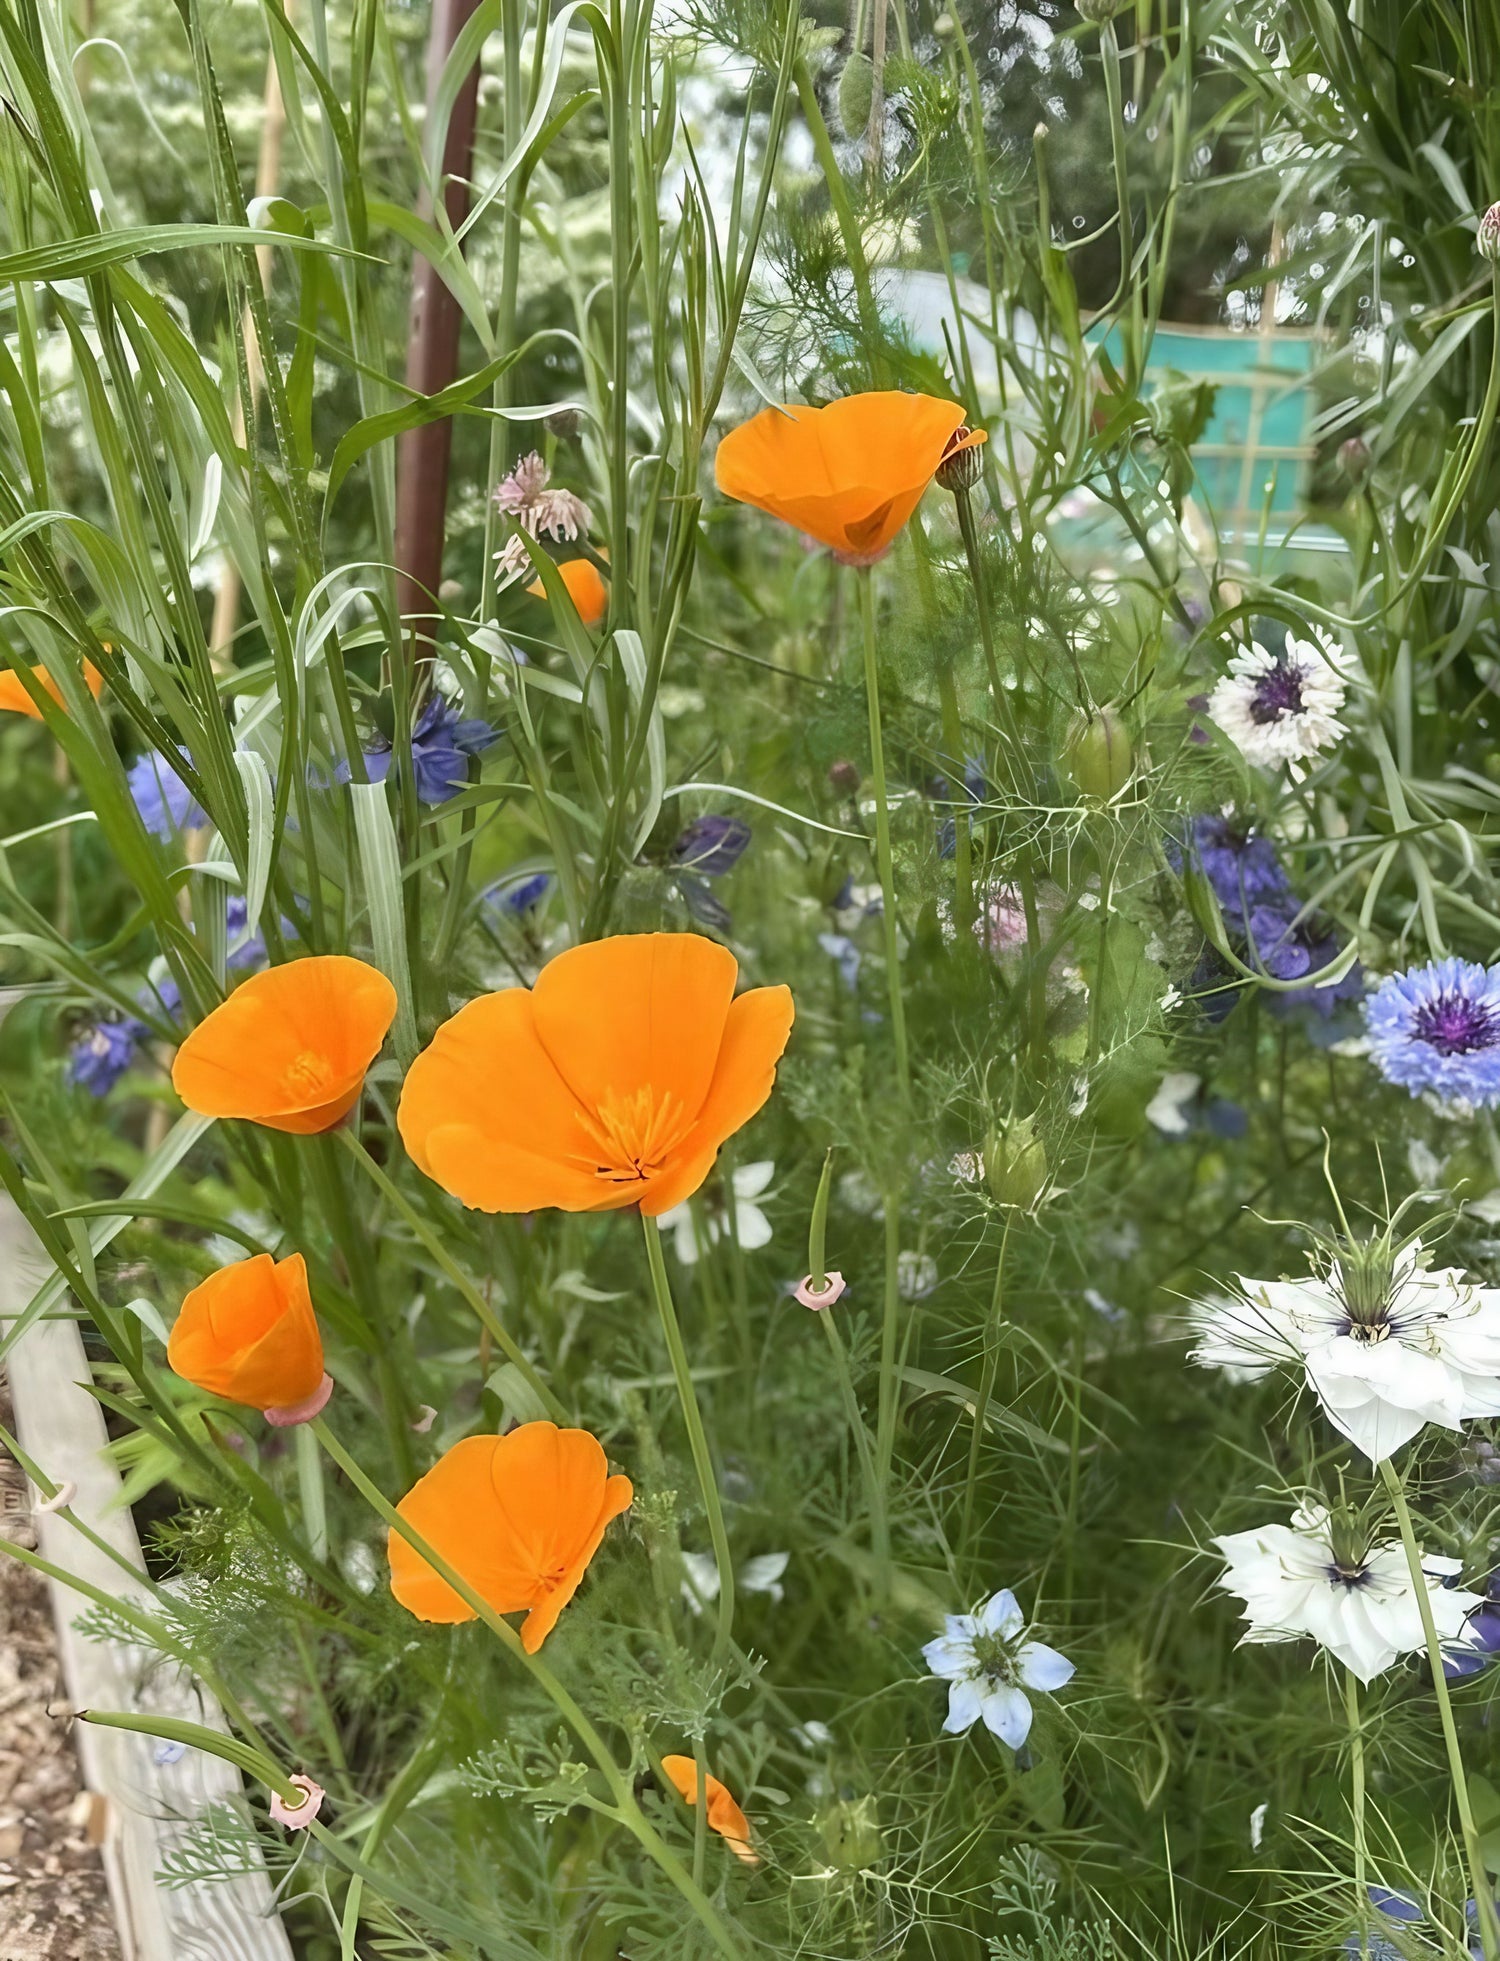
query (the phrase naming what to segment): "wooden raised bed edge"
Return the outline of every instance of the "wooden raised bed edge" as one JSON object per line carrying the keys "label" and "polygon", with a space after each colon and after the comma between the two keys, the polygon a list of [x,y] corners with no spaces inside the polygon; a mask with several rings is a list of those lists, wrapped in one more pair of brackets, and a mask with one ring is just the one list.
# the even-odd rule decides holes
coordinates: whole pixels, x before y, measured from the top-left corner
{"label": "wooden raised bed edge", "polygon": [[[226,1880],[159,1887],[155,1874],[209,1805],[243,1800],[241,1781],[231,1764],[191,1749],[172,1762],[158,1762],[158,1744],[148,1735],[78,1723],[75,1736],[86,1788],[97,1796],[103,1860],[126,1961],[293,1961],[264,1866]],[[47,1478],[78,1487],[69,1509],[144,1575],[140,1543],[112,1461],[101,1408],[87,1387],[91,1375],[78,1327],[71,1319],[43,1317],[30,1328],[6,1359],[20,1444]],[[219,1705],[201,1684],[151,1650],[121,1641],[84,1638],[73,1623],[92,1603],[69,1587],[49,1582],[67,1693],[72,1707],[171,1715],[226,1731]],[[51,1563],[117,1598],[148,1598],[144,1580],[134,1595],[122,1569],[60,1516],[37,1512],[40,1552]],[[0,1328],[20,1312],[52,1270],[37,1241],[8,1200],[0,1196]]]}

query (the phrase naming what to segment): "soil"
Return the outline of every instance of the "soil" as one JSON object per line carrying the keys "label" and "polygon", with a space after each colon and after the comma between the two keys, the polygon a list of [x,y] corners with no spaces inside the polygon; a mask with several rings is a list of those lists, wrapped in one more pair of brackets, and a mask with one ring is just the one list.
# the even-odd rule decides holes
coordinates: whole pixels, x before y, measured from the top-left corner
{"label": "soil", "polygon": [[[45,1580],[16,1561],[0,1555],[0,1961],[122,1961],[99,1852],[89,1837],[95,1807],[82,1785],[69,1733],[66,1704]],[[0,1445],[0,1536],[29,1549],[36,1545],[27,1483],[17,1464]],[[0,1375],[0,1424],[12,1428],[8,1389]]]}

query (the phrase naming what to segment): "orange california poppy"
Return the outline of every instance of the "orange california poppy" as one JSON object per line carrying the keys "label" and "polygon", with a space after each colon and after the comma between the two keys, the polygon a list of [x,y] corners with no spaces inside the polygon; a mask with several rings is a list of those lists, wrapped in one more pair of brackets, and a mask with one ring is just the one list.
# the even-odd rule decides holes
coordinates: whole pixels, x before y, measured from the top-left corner
{"label": "orange california poppy", "polygon": [[308,956],[266,970],[246,980],[183,1040],[173,1065],[173,1084],[188,1109],[207,1116],[241,1118],[281,1131],[308,1135],[331,1129],[351,1110],[359,1096],[366,1071],[381,1047],[396,1012],[397,996],[389,980],[373,966],[352,956]]}
{"label": "orange california poppy", "polygon": [[[628,1477],[609,1474],[604,1448],[591,1433],[541,1420],[525,1423],[504,1436],[474,1436],[457,1443],[399,1502],[397,1513],[499,1614],[528,1613],[519,1633],[527,1653],[537,1652],[577,1589],[610,1521],[630,1507],[634,1493]],[[392,1592],[399,1603],[423,1622],[460,1623],[476,1618],[472,1609],[411,1545],[393,1530],[388,1542]]]}
{"label": "orange california poppy", "polygon": [[[591,629],[602,621],[608,608],[609,588],[592,560],[580,557],[558,564],[556,569],[582,622]],[[546,588],[539,577],[526,588],[530,595],[546,598]]]}
{"label": "orange california poppy", "polygon": [[967,428],[961,405],[929,396],[899,392],[867,392],[841,398],[821,409],[798,405],[768,407],[721,439],[716,458],[716,483],[725,496],[760,508],[826,545],[841,562],[863,566],[879,560],[908,521],[942,461],[987,439],[983,430]]}
{"label": "orange california poppy", "polygon": [[768,1099],[793,1020],[792,994],[785,986],[755,988],[734,999],[738,963],[726,947],[683,932],[620,936],[575,946],[548,962],[531,990],[517,988],[478,997],[442,1026],[406,1075],[397,1120],[407,1151],[425,1173],[471,1208],[493,1212],[527,1212],[548,1207],[579,1212],[635,1207],[653,1217],[684,1201],[704,1183],[720,1147]]}
{"label": "orange california poppy", "polygon": [[[41,712],[26,689],[19,675],[13,669],[0,670],[0,711],[16,712],[33,719],[42,720]],[[61,708],[65,705],[60,687],[44,666],[36,665],[29,670],[33,679]],[[104,676],[90,661],[83,662],[83,678],[90,692],[98,699],[104,684]]]}
{"label": "orange california poppy", "polygon": [[[711,1775],[706,1775],[707,1803],[707,1820],[710,1828],[723,1837],[734,1855],[747,1865],[759,1865],[759,1860],[749,1841],[750,1826],[746,1816],[723,1783]],[[683,1755],[669,1755],[662,1758],[662,1768],[686,1803],[690,1806],[697,1804],[698,1768],[694,1758]]]}
{"label": "orange california poppy", "polygon": [[310,1295],[305,1262],[299,1253],[278,1262],[262,1253],[222,1268],[190,1291],[183,1302],[168,1343],[168,1360],[175,1373],[212,1395],[287,1418],[320,1396],[326,1383],[322,1343]]}

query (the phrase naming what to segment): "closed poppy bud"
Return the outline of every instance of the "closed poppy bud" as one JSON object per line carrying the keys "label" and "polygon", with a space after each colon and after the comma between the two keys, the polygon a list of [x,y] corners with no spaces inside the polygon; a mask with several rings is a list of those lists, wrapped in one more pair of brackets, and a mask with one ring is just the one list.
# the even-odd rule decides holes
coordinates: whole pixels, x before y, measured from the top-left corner
{"label": "closed poppy bud", "polygon": [[[705,1774],[704,1781],[707,1793],[707,1820],[709,1827],[723,1838],[731,1851],[745,1864],[755,1866],[760,1862],[750,1843],[750,1828],[746,1816],[723,1783],[711,1775]],[[684,1755],[667,1755],[662,1758],[662,1769],[689,1807],[696,1805],[698,1797],[698,1768],[694,1758]]]}
{"label": "closed poppy bud", "polygon": [[1492,264],[1500,263],[1500,201],[1491,205],[1479,220],[1476,235],[1476,250],[1483,259]]}
{"label": "closed poppy bud", "polygon": [[1030,1118],[1018,1118],[992,1132],[983,1154],[985,1177],[992,1196],[997,1203],[1028,1210],[1035,1204],[1046,1184],[1048,1168],[1044,1146],[1036,1136]]}
{"label": "closed poppy bud", "polygon": [[333,1128],[351,1110],[360,1095],[366,1071],[383,1044],[398,1005],[392,984],[379,970],[355,957],[311,956],[273,967],[246,980],[181,1043],[173,1067],[173,1084],[186,1106],[201,1115],[244,1119],[284,1132],[309,1135]]}
{"label": "closed poppy bud", "polygon": [[[580,557],[558,565],[556,569],[582,623],[591,628],[598,625],[604,618],[608,608],[609,590],[601,574],[591,560]],[[545,599],[547,590],[539,578],[527,586],[527,593]]]}
{"label": "closed poppy bud", "polygon": [[325,1405],[333,1384],[325,1372],[323,1350],[302,1255],[295,1254],[278,1263],[265,1253],[222,1268],[187,1293],[168,1341],[168,1363],[179,1376],[212,1395],[262,1411],[281,1425],[308,1420]]}
{"label": "closed poppy bud", "polygon": [[983,465],[978,447],[962,440],[972,433],[966,424],[956,432],[954,441],[937,468],[936,479],[940,487],[954,493],[970,489],[979,481]]}
{"label": "closed poppy bud", "polygon": [[1077,712],[1071,721],[1064,743],[1064,764],[1075,786],[1087,796],[1104,799],[1114,796],[1130,779],[1134,765],[1133,748],[1123,722],[1113,706]]}
{"label": "closed poppy bud", "polygon": [[861,52],[854,52],[845,64],[838,81],[837,96],[840,119],[846,134],[852,138],[862,134],[869,122],[874,97],[874,66],[869,56]]}
{"label": "closed poppy bud", "polygon": [[867,567],[883,556],[911,517],[940,464],[957,449],[983,443],[985,431],[966,428],[963,407],[948,400],[897,391],[872,391],[844,397],[821,409],[798,405],[768,407],[723,437],[716,456],[715,479],[722,494],[765,511],[826,545],[841,563]]}
{"label": "closed poppy bud", "polygon": [[516,1213],[548,1208],[582,1212],[635,1207],[652,1218],[683,1202],[703,1184],[724,1141],[754,1115],[770,1094],[794,1016],[786,986],[753,988],[736,997],[737,962],[728,949],[696,934],[627,935],[581,944],[549,961],[532,989],[512,988],[477,998],[442,1026],[408,1072],[398,1108],[398,1127],[407,1150],[420,1169],[473,1210]]}
{"label": "closed poppy bud", "polygon": [[[397,1514],[498,1614],[527,1613],[519,1635],[527,1653],[536,1653],[576,1591],[610,1521],[628,1509],[634,1494],[629,1478],[609,1474],[603,1446],[589,1432],[535,1420],[501,1436],[474,1436],[454,1445],[399,1503]],[[452,1624],[474,1620],[475,1610],[393,1529],[388,1542],[391,1591],[398,1602],[421,1621]]]}
{"label": "closed poppy bud", "polygon": [[[42,720],[40,712],[17,672],[0,669],[0,711],[16,712],[32,719]],[[61,708],[65,705],[60,687],[45,667],[38,665],[30,668],[31,679]],[[103,689],[103,676],[92,663],[85,661],[82,668],[84,682],[96,700]]]}

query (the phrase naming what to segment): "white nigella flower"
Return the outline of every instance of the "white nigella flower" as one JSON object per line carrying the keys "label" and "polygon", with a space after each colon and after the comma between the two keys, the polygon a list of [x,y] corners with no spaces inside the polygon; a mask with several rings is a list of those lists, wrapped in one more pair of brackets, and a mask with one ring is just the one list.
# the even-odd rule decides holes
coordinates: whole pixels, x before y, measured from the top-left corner
{"label": "white nigella flower", "polygon": [[923,1646],[922,1655],[932,1673],[949,1684],[948,1714],[943,1726],[947,1733],[965,1733],[978,1720],[1012,1749],[1019,1749],[1030,1732],[1034,1713],[1025,1690],[1054,1693],[1073,1677],[1075,1665],[1047,1644],[1022,1638],[1026,1621],[1014,1594],[1008,1589],[996,1593],[976,1615],[945,1615],[945,1633]]}
{"label": "white nigella flower", "polygon": [[[593,516],[588,506],[571,491],[551,486],[549,468],[536,451],[523,458],[497,486],[492,497],[497,508],[533,539],[543,537],[572,542],[591,528]],[[500,577],[514,577],[531,571],[531,561],[519,536],[511,536],[495,558]]]}
{"label": "white nigella flower", "polygon": [[1331,638],[1315,629],[1313,638],[1300,639],[1287,630],[1284,652],[1272,653],[1257,642],[1237,653],[1209,696],[1208,713],[1251,763],[1270,768],[1303,760],[1331,746],[1345,732],[1341,717],[1353,666],[1350,656]]}
{"label": "white nigella flower", "polygon": [[[1226,1571],[1216,1584],[1242,1601],[1247,1628],[1242,1640],[1247,1643],[1276,1643],[1310,1637],[1366,1684],[1401,1657],[1426,1648],[1421,1612],[1400,1541],[1368,1544],[1353,1522],[1318,1506],[1305,1506],[1294,1512],[1290,1526],[1278,1524],[1218,1537],[1214,1542],[1226,1560]],[[1465,1645],[1465,1623],[1470,1612],[1482,1603],[1482,1596],[1444,1583],[1460,1570],[1460,1561],[1424,1554],[1423,1564],[1435,1627],[1444,1645]]]}
{"label": "white nigella flower", "polygon": [[[774,1175],[774,1160],[749,1163],[736,1170],[731,1179],[735,1237],[743,1250],[756,1250],[768,1244],[772,1236],[771,1224],[755,1201],[764,1194]],[[685,1202],[661,1214],[658,1223],[661,1230],[673,1229],[675,1256],[683,1264],[695,1264],[705,1252],[689,1202]],[[716,1191],[703,1193],[704,1216],[702,1221],[709,1247],[722,1237],[727,1224],[722,1199]]]}
{"label": "white nigella flower", "polygon": [[1456,1431],[1464,1420],[1500,1415],[1500,1292],[1470,1283],[1459,1269],[1430,1270],[1419,1239],[1395,1248],[1385,1236],[1356,1244],[1346,1243],[1305,1279],[1271,1281],[1239,1279],[1240,1295],[1204,1300],[1191,1315],[1198,1337],[1193,1360],[1224,1369],[1243,1382],[1264,1376],[1281,1363],[1300,1367],[1331,1422],[1377,1465],[1432,1423]]}
{"label": "white nigella flower", "polygon": [[[736,1569],[735,1580],[738,1593],[766,1595],[775,1604],[784,1598],[784,1588],[781,1583],[789,1561],[790,1553],[783,1551],[753,1557]],[[699,1553],[683,1551],[682,1558],[687,1577],[682,1586],[683,1601],[693,1613],[701,1613],[703,1606],[717,1600],[720,1589],[720,1578],[717,1563],[712,1552]]]}

